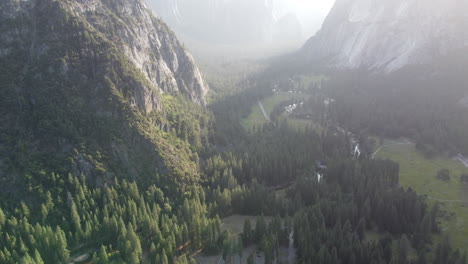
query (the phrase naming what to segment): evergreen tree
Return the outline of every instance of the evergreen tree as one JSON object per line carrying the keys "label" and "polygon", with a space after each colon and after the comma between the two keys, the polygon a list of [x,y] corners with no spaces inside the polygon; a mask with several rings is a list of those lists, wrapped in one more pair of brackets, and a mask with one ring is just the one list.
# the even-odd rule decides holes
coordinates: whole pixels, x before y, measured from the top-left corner
{"label": "evergreen tree", "polygon": [[406,235],[404,234],[403,234],[399,242],[399,253],[402,263],[406,262],[408,258],[409,252],[411,246],[409,241]]}
{"label": "evergreen tree", "polygon": [[5,225],[6,219],[5,215],[1,208],[0,209],[0,231],[1,231],[3,226]]}
{"label": "evergreen tree", "polygon": [[254,256],[252,254],[250,255],[249,256],[247,260],[247,264],[255,264],[254,260]]}
{"label": "evergreen tree", "polygon": [[70,204],[71,219],[74,227],[74,229],[77,235],[80,235],[81,233],[81,220],[79,215],[77,209],[75,202],[72,200]]}
{"label": "evergreen tree", "polygon": [[101,247],[98,254],[97,254],[95,262],[97,264],[104,264],[109,263],[109,261],[107,251],[105,246],[103,245],[101,245]]}
{"label": "evergreen tree", "polygon": [[21,259],[19,263],[22,264],[35,264],[35,261],[27,252]]}
{"label": "evergreen tree", "polygon": [[34,263],[37,264],[44,264],[44,261],[43,261],[41,256],[37,249],[35,250],[34,251]]}
{"label": "evergreen tree", "polygon": [[266,230],[266,225],[263,214],[262,216],[258,217],[257,219],[255,231],[255,240],[258,244],[259,243],[262,241],[264,234],[265,236]]}
{"label": "evergreen tree", "polygon": [[44,224],[46,220],[49,212],[48,211],[47,207],[43,204],[41,204],[41,210],[40,208],[41,212],[42,221]]}
{"label": "evergreen tree", "polygon": [[164,249],[163,250],[161,256],[161,264],[169,264],[169,262],[168,258]]}
{"label": "evergreen tree", "polygon": [[249,246],[252,241],[253,233],[250,220],[248,219],[247,218],[244,222],[243,229],[242,237],[244,245]]}

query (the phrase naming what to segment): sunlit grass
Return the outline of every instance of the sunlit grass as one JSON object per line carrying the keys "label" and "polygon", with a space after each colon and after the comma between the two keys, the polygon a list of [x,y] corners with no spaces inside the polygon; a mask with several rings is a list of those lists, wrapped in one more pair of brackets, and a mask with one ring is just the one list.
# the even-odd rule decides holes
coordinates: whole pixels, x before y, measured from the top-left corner
{"label": "sunlit grass", "polygon": [[248,130],[254,128],[252,127],[257,127],[261,126],[266,123],[266,120],[258,104],[256,104],[252,106],[250,115],[248,117],[241,120],[241,123],[244,128]]}
{"label": "sunlit grass", "polygon": [[[271,96],[266,98],[261,101],[267,113],[271,114],[276,106],[282,103],[293,99],[297,99],[299,100],[303,98],[307,98],[308,95],[293,93],[283,92],[281,93],[277,93]],[[241,121],[241,124],[247,129],[252,129],[255,125],[255,127],[259,127],[263,125],[267,122],[258,104],[252,106],[250,115],[246,118]]]}
{"label": "sunlit grass", "polygon": [[308,128],[313,131],[315,131],[319,136],[324,130],[324,129],[320,124],[315,122],[311,120],[303,119],[298,119],[288,118],[288,120],[287,121],[289,126],[295,129],[300,130],[304,130],[307,128]]}
{"label": "sunlit grass", "polygon": [[[416,150],[415,145],[396,145],[385,147],[376,155],[376,158],[387,158],[399,162],[400,166],[400,182],[402,186],[411,188],[421,195],[427,195],[429,204],[433,204],[439,200],[443,209],[447,215],[441,219],[441,227],[445,234],[448,234],[454,246],[468,251],[467,237],[468,239],[468,203],[462,203],[456,201],[468,201],[467,187],[460,183],[460,175],[463,173],[468,173],[468,169],[459,162],[446,157],[439,157],[431,159],[426,158],[423,154]],[[448,182],[444,182],[436,178],[437,173],[441,168],[446,168],[450,170],[451,180]],[[454,200],[452,201],[440,201],[440,200]],[[440,240],[440,235],[435,238]]]}
{"label": "sunlit grass", "polygon": [[295,99],[300,100],[304,98],[304,99],[309,97],[309,95],[293,93],[283,92],[279,93],[277,93],[272,96],[265,98],[262,102],[266,111],[269,113],[273,113],[272,112],[276,106],[284,102]]}

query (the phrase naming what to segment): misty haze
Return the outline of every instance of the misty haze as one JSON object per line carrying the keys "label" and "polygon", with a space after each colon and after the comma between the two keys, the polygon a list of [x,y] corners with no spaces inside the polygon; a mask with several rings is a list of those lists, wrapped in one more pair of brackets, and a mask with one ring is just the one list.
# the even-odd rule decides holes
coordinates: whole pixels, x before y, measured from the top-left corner
{"label": "misty haze", "polygon": [[0,0],[0,264],[108,263],[153,264],[375,264],[468,264],[468,0],[69,0]]}
{"label": "misty haze", "polygon": [[154,11],[156,16],[160,17],[173,28],[180,39],[186,43],[193,52],[213,57],[214,56],[231,60],[237,58],[247,59],[256,58],[262,58],[296,50],[311,36],[318,30],[333,4],[333,0],[321,1],[289,0],[234,0],[230,1],[220,0],[203,0],[199,1],[187,0],[148,0],[147,4]]}

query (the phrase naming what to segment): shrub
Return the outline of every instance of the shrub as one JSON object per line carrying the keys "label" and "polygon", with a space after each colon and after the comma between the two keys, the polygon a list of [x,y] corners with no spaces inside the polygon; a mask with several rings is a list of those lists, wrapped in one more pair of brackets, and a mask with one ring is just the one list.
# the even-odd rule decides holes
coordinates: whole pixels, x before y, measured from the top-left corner
{"label": "shrub", "polygon": [[463,183],[468,184],[468,174],[462,174],[460,177],[460,182]]}
{"label": "shrub", "polygon": [[437,174],[437,178],[443,181],[450,181],[450,173],[448,169],[443,169],[439,170]]}

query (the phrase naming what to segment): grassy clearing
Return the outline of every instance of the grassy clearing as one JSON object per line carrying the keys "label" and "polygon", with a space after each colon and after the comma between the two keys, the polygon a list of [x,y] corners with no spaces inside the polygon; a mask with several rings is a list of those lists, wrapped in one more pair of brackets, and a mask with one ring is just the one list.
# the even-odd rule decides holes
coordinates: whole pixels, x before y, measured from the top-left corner
{"label": "grassy clearing", "polygon": [[261,126],[267,122],[264,117],[258,104],[254,104],[256,105],[252,106],[250,115],[246,118],[241,120],[241,122],[242,126],[246,129],[252,129],[253,127],[257,127]]}
{"label": "grassy clearing", "polygon": [[[252,226],[255,226],[256,221],[257,217],[255,216],[235,215],[233,215],[222,219],[221,224],[222,222],[221,229],[223,231],[230,231],[237,235],[240,235],[243,231],[243,226],[245,221],[248,220],[251,222]],[[267,224],[271,222],[272,218],[272,217],[265,216],[264,219]]]}
{"label": "grassy clearing", "polygon": [[[310,95],[295,93],[282,92],[280,93],[276,93],[273,95],[262,100],[262,103],[267,113],[271,114],[276,106],[282,103],[290,100],[295,99],[299,100],[308,98]],[[258,104],[252,106],[250,115],[246,118],[241,121],[241,124],[247,129],[252,129],[254,126],[257,127],[264,125],[267,122],[264,117]],[[292,125],[303,128],[307,127],[307,120],[290,119]]]}
{"label": "grassy clearing", "polygon": [[[236,215],[232,215],[221,220],[222,225],[221,226],[221,231],[230,231],[235,234],[239,235],[243,232],[243,228],[244,222],[248,219],[251,223],[254,228],[257,217],[255,216]],[[238,263],[247,264],[247,258],[251,255],[253,255],[255,264],[264,264],[264,255],[255,244],[244,249],[242,255],[242,259],[239,259],[239,255],[234,257],[234,263]],[[226,264],[223,260],[221,255],[209,256],[202,253],[195,256],[195,258],[199,264]],[[288,252],[287,248],[280,248],[280,255],[281,263],[286,263]],[[266,216],[264,218],[266,223],[269,223],[274,218]]]}
{"label": "grassy clearing", "polygon": [[303,119],[289,118],[285,116],[284,118],[287,118],[288,125],[293,128],[300,130],[304,130],[308,127],[313,130],[318,134],[320,135],[324,130],[324,128],[319,124],[311,120]]}
{"label": "grassy clearing", "polygon": [[[400,181],[403,187],[410,187],[415,190],[418,194],[427,196],[429,204],[433,204],[438,200],[441,204],[442,209],[447,213],[441,220],[441,226],[444,233],[449,235],[454,246],[468,251],[468,244],[466,243],[468,236],[468,203],[464,203],[459,201],[468,201],[468,187],[460,183],[459,178],[462,173],[468,173],[468,168],[464,167],[460,162],[446,157],[440,157],[429,159],[416,150],[413,144],[407,145],[393,145],[384,147],[376,154],[376,158],[390,159],[399,162],[400,166]],[[450,170],[451,180],[448,182],[444,182],[436,178],[437,173],[441,168],[446,168]],[[440,237],[435,238],[440,240]]]}
{"label": "grassy clearing", "polygon": [[[293,88],[300,92],[278,92],[273,95],[262,100],[262,103],[267,113],[271,114],[274,108],[281,103],[292,99],[305,100],[311,96],[306,92],[312,84],[319,84],[323,81],[329,80],[326,76],[322,75],[302,75],[295,78],[295,87]],[[257,127],[261,126],[267,122],[264,117],[259,106],[256,104],[252,106],[250,115],[246,118],[241,121],[241,123],[245,129],[252,129],[254,126]],[[321,131],[320,127],[308,120],[295,119],[291,119],[284,115],[283,114],[282,118],[288,118],[288,121],[293,128],[304,129],[309,125],[318,132],[322,132]]]}
{"label": "grassy clearing", "polygon": [[274,95],[264,99],[262,102],[266,111],[269,113],[273,113],[272,112],[276,106],[283,102],[295,99],[299,100],[304,99],[309,97],[310,96],[305,94],[291,93],[285,92],[281,92],[279,93],[275,93]]}

